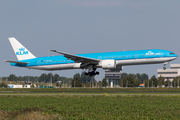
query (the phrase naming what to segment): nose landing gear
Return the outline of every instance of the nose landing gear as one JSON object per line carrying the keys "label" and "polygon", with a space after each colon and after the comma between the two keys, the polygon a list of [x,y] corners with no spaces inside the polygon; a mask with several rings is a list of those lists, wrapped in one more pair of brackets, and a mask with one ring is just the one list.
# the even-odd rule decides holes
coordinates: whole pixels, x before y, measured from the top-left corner
{"label": "nose landing gear", "polygon": [[166,67],[163,67],[164,70],[166,70]]}
{"label": "nose landing gear", "polygon": [[166,66],[168,63],[169,62],[165,62],[164,65],[163,69],[166,70]]}

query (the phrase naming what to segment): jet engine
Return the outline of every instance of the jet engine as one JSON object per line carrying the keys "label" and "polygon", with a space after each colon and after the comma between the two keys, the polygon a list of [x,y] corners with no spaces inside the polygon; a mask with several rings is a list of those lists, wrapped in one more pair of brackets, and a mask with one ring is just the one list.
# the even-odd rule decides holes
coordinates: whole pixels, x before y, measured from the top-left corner
{"label": "jet engine", "polygon": [[101,62],[102,66],[102,68],[105,69],[116,69],[116,61],[114,60],[102,60],[102,64]]}

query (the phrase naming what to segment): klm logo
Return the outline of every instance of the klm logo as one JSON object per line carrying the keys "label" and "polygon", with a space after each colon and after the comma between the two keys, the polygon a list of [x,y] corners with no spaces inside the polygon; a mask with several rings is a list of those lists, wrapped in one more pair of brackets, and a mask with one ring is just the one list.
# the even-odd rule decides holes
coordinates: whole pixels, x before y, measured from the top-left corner
{"label": "klm logo", "polygon": [[28,51],[25,51],[25,48],[20,48],[18,52],[16,52],[16,55],[27,55],[28,53]]}
{"label": "klm logo", "polygon": [[153,55],[155,53],[151,51],[147,51],[149,52],[145,54],[148,55]]}

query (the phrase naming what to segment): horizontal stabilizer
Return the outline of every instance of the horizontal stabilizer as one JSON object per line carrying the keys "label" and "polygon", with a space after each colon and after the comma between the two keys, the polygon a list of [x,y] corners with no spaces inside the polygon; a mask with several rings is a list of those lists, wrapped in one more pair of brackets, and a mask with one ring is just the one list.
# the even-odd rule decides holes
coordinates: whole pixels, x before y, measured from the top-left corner
{"label": "horizontal stabilizer", "polygon": [[20,64],[26,64],[26,65],[30,63],[23,62],[11,61],[6,60],[5,62],[15,63]]}

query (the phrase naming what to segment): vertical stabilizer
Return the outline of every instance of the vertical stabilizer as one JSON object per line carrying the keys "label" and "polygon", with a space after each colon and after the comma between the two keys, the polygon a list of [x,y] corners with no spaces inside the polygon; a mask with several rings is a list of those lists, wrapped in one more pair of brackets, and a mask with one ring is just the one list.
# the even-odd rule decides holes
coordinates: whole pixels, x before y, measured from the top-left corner
{"label": "vertical stabilizer", "polygon": [[18,60],[23,60],[37,58],[28,50],[20,43],[13,37],[12,37],[10,38],[9,39],[9,40],[12,46],[15,53],[15,55],[16,55]]}

